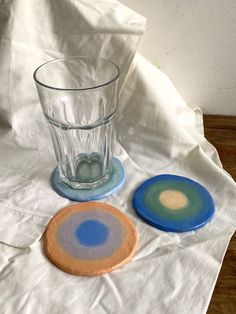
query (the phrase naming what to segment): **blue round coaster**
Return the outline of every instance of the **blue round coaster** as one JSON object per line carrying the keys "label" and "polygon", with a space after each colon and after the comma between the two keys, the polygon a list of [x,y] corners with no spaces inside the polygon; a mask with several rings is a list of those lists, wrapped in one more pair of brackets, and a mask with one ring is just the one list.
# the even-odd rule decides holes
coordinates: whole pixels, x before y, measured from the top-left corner
{"label": "blue round coaster", "polygon": [[73,201],[89,201],[102,199],[118,191],[123,185],[126,177],[124,168],[121,162],[116,158],[112,158],[112,167],[111,176],[109,180],[103,184],[96,188],[92,189],[74,189],[69,186],[63,182],[60,177],[58,168],[56,167],[53,172],[51,179],[52,185],[55,191],[62,196],[67,198]]}
{"label": "blue round coaster", "polygon": [[137,214],[147,222],[153,226],[164,231],[177,232],[184,232],[198,229],[211,220],[215,212],[215,207],[213,199],[209,192],[200,184],[188,178],[180,176],[163,174],[152,178],[146,181],[135,191],[133,199],[133,206]]}

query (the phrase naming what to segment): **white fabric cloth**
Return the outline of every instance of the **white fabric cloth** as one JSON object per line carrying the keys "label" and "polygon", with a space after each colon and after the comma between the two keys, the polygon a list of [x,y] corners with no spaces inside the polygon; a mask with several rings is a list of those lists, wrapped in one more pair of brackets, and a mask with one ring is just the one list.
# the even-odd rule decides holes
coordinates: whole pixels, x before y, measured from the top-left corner
{"label": "white fabric cloth", "polygon": [[[204,138],[201,110],[194,111],[187,106],[166,75],[140,56],[136,56],[126,77],[127,73],[145,27],[145,19],[116,1],[97,0],[75,1],[70,0],[44,1],[5,1],[0,3],[0,17],[1,51],[0,68],[2,83],[0,87],[0,175],[0,307],[2,313],[143,313],[205,313],[207,309],[228,243],[235,229],[236,207],[236,184],[222,168],[216,149]],[[100,55],[117,63],[122,70],[121,87],[124,83],[120,99],[116,124],[117,130],[117,140],[114,153],[123,163],[127,172],[127,181],[121,190],[104,201],[119,207],[137,226],[140,237],[139,249],[132,262],[119,270],[99,277],[89,278],[69,275],[56,268],[45,256],[41,237],[50,218],[60,209],[71,202],[55,194],[50,185],[50,174],[55,165],[55,158],[48,131],[42,115],[37,94],[31,75],[37,65],[54,57],[83,54]],[[209,224],[198,231],[179,234],[163,232],[148,225],[135,215],[131,201],[134,190],[146,179],[162,173],[170,173],[189,177],[203,184],[214,197],[218,212]]]}
{"label": "white fabric cloth", "polygon": [[5,226],[10,223],[14,232],[0,228],[0,241],[19,247],[27,247],[40,237],[49,217],[56,213],[62,206],[68,204],[67,200],[61,198],[51,189],[49,180],[51,172],[55,165],[55,159],[48,129],[44,121],[32,75],[34,70],[42,63],[58,57],[81,55],[99,56],[109,59],[118,64],[121,70],[120,86],[123,85],[125,77],[135,53],[145,26],[145,19],[127,8],[117,1],[72,1],[45,0],[44,1],[16,1],[0,2],[1,25],[0,68],[2,81],[0,87],[0,95],[1,99],[0,108],[1,136],[0,167],[1,181],[0,185],[1,223]]}

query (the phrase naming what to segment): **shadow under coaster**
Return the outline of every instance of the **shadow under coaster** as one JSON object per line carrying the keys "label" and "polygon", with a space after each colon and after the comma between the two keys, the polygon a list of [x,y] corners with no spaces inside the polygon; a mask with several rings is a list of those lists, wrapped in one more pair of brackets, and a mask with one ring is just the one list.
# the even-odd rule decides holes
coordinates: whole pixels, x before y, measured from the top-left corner
{"label": "shadow under coaster", "polygon": [[125,181],[126,177],[125,171],[123,166],[121,162],[116,158],[112,158],[112,168],[111,175],[108,181],[94,189],[74,189],[65,183],[61,180],[58,167],[55,168],[52,174],[51,181],[53,187],[56,192],[60,195],[73,201],[86,201],[99,200],[105,198],[110,195],[118,191],[123,185]]}

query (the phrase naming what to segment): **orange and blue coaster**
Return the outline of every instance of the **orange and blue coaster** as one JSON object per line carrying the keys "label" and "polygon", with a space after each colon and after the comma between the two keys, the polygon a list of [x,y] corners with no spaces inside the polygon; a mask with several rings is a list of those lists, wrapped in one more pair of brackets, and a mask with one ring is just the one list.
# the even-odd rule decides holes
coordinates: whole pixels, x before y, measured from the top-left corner
{"label": "orange and blue coaster", "polygon": [[51,261],[61,269],[66,272],[74,275],[89,276],[95,276],[110,272],[128,262],[133,256],[136,250],[138,242],[138,235],[135,227],[131,221],[119,210],[113,206],[104,203],[94,202],[88,202],[86,203],[74,204],[65,208],[58,213],[49,223],[45,233],[44,244],[46,254]]}
{"label": "orange and blue coaster", "polygon": [[65,183],[61,180],[58,167],[55,168],[52,174],[51,180],[52,186],[57,193],[63,197],[65,197],[72,201],[85,202],[98,200],[103,199],[116,192],[121,189],[125,182],[126,177],[125,170],[122,164],[119,159],[113,157],[112,162],[112,168],[110,177],[108,181],[97,187],[92,189],[74,189]]}
{"label": "orange and blue coaster", "polygon": [[162,230],[172,232],[183,232],[195,230],[202,227],[211,220],[215,212],[215,208],[214,201],[212,197],[205,187],[195,181],[185,177],[165,174],[154,177],[146,181],[135,191],[133,199],[133,206],[137,214],[143,219],[151,225]]}

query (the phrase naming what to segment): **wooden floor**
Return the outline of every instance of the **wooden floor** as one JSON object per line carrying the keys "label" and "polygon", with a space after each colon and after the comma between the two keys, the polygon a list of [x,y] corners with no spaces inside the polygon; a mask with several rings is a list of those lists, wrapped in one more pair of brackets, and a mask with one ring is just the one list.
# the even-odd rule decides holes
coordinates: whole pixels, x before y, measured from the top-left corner
{"label": "wooden floor", "polygon": [[[209,116],[205,115],[204,119],[205,137],[216,147],[225,170],[231,174],[236,182],[236,117],[222,116]],[[236,313],[236,235],[234,235],[229,245],[220,273],[207,314],[230,314]]]}

